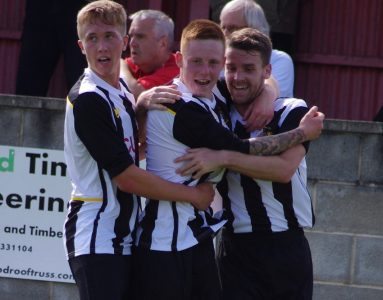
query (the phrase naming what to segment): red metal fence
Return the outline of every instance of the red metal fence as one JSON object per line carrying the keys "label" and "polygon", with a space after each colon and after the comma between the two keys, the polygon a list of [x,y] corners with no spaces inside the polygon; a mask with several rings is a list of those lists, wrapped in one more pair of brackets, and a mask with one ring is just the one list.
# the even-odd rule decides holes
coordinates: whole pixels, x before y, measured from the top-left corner
{"label": "red metal fence", "polygon": [[299,16],[300,16],[297,36],[296,51],[294,57],[296,68],[296,76],[295,95],[304,99],[310,103],[318,105],[326,114],[330,118],[358,120],[371,120],[383,103],[383,0],[368,0],[364,1],[352,0],[308,0],[301,2]]}
{"label": "red metal fence", "polygon": [[15,88],[15,84],[20,44],[21,32],[24,15],[25,0],[19,0],[15,1],[9,0],[0,0],[0,93],[13,93]]}
{"label": "red metal fence", "polygon": [[[371,120],[383,103],[383,0],[301,0],[299,7],[299,16],[296,40],[296,47],[293,58],[296,66],[295,91],[296,97],[305,99],[308,103],[318,105],[328,118],[332,118],[356,120]],[[24,15],[25,0],[0,0],[0,93],[14,93],[22,26]],[[199,18],[207,18],[209,14],[209,0],[118,0],[124,5],[129,13],[145,8],[160,9],[167,13],[174,19],[176,26],[175,39],[179,39],[182,28],[192,19]],[[60,97],[65,97],[65,85],[63,81],[63,66],[61,61],[51,81],[49,96]]]}

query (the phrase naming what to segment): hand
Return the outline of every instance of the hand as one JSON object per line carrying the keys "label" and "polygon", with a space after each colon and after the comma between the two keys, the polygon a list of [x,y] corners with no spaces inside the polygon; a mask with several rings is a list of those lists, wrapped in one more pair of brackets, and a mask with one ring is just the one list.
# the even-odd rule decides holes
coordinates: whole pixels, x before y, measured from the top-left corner
{"label": "hand", "polygon": [[155,110],[153,109],[162,110],[166,110],[166,107],[161,104],[167,103],[171,103],[169,104],[175,103],[176,100],[179,100],[182,94],[177,90],[175,85],[168,86],[157,86],[145,91],[140,94],[137,100],[137,107],[147,110]]}
{"label": "hand", "polygon": [[198,210],[205,210],[210,207],[211,203],[213,202],[215,193],[214,190],[213,185],[210,183],[204,182],[206,183],[201,183],[199,184],[195,187],[198,191],[199,196],[198,196],[196,201],[192,203]]}
{"label": "hand", "polygon": [[192,178],[196,179],[200,178],[203,174],[208,173],[217,169],[221,167],[221,164],[223,159],[221,156],[222,151],[216,151],[205,148],[197,148],[195,149],[188,149],[186,154],[175,159],[175,163],[184,162],[182,166],[176,170],[176,174],[180,174],[183,176],[192,176]]}
{"label": "hand", "polygon": [[272,119],[274,115],[274,102],[276,98],[276,94],[275,90],[271,87],[266,84],[258,97],[252,101],[245,113],[244,117],[246,130],[249,132],[261,129],[267,125]]}
{"label": "hand", "polygon": [[308,141],[309,140],[313,140],[319,137],[323,128],[323,121],[325,117],[326,116],[322,113],[318,111],[318,107],[314,106],[304,115],[300,122],[299,126],[303,131]]}

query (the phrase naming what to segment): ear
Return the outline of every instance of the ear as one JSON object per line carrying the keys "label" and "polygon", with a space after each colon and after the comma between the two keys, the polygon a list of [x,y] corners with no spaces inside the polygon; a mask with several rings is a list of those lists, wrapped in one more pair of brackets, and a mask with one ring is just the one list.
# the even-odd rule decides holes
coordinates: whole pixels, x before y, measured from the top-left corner
{"label": "ear", "polygon": [[179,68],[182,68],[183,63],[182,59],[183,61],[183,57],[181,53],[182,52],[177,51],[175,55],[175,57],[176,63]]}
{"label": "ear", "polygon": [[78,40],[78,46],[80,47],[82,54],[86,55],[84,54],[86,54],[84,49],[83,44],[81,40]]}
{"label": "ear", "polygon": [[272,68],[271,64],[269,64],[265,66],[264,69],[264,79],[266,79],[270,78],[271,74]]}
{"label": "ear", "polygon": [[161,47],[165,49],[168,49],[168,40],[166,36],[162,36],[159,41],[160,48]]}

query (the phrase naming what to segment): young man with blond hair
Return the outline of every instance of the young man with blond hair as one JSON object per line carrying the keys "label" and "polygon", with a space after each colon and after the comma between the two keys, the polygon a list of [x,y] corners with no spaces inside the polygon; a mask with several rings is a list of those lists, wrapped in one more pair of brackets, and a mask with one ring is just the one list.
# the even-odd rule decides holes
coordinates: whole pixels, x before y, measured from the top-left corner
{"label": "young man with blond hair", "polygon": [[78,81],[69,92],[67,99],[64,131],[64,154],[72,184],[72,192],[64,227],[64,235],[65,249],[69,264],[80,293],[80,299],[110,299],[119,300],[128,299],[131,292],[131,248],[138,216],[140,203],[139,194],[148,198],[165,198],[171,201],[188,201],[201,209],[208,207],[213,198],[214,193],[211,184],[203,184],[193,187],[168,182],[138,167],[138,138],[135,114],[135,102],[133,96],[127,89],[120,77],[120,57],[128,42],[126,31],[126,13],[122,5],[108,0],[100,0],[89,3],[79,11],[77,18],[78,44],[87,61],[88,66]]}

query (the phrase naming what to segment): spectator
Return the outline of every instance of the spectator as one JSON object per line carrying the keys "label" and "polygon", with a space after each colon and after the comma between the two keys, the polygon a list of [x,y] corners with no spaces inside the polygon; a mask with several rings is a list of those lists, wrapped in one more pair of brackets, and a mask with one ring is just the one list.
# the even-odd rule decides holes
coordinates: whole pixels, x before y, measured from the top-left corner
{"label": "spectator", "polygon": [[123,79],[127,82],[129,88],[136,97],[143,91],[153,87],[170,83],[173,78],[179,74],[179,69],[175,61],[175,56],[172,52],[174,36],[174,23],[167,15],[160,11],[152,10],[141,10],[129,16],[132,21],[129,31],[129,37],[130,57],[127,57],[121,65],[121,71]]}
{"label": "spectator", "polygon": [[[232,0],[225,5],[220,14],[220,24],[226,36],[228,36],[234,31],[246,27],[254,28],[269,36],[269,32],[270,28],[262,8],[252,0]],[[291,57],[285,52],[273,49],[271,57],[272,74],[278,83],[280,95],[282,97],[293,97],[294,79],[294,66]]]}
{"label": "spectator", "polygon": [[[299,4],[299,0],[253,0],[261,6],[265,14],[267,20],[270,26],[270,36],[274,48],[285,52],[292,56],[294,49],[294,45],[298,18]],[[209,0],[210,8],[210,19],[218,23],[220,22],[219,15],[224,5],[231,0]]]}
{"label": "spectator", "polygon": [[63,54],[66,85],[68,91],[78,79],[86,66],[86,61],[77,44],[76,21],[76,15],[80,8],[89,2],[85,0],[27,0],[26,5],[26,10],[21,42],[21,47],[16,82],[16,94],[35,96],[46,96],[48,91],[50,81],[61,56]]}

